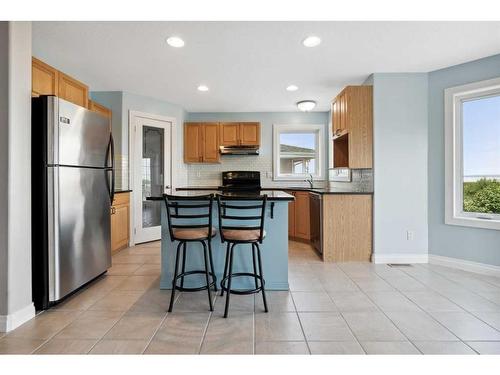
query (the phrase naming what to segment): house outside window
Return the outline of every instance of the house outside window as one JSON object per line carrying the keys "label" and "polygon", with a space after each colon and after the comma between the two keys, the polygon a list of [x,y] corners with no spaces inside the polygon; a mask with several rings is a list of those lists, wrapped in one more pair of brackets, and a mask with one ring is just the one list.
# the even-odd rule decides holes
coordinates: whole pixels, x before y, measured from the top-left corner
{"label": "house outside window", "polygon": [[273,130],[273,160],[274,164],[273,173],[275,180],[303,180],[312,175],[315,180],[320,180],[324,179],[325,154],[324,149],[324,141],[325,131],[323,125],[289,125],[275,124]]}
{"label": "house outside window", "polygon": [[467,226],[500,230],[500,79],[494,79],[451,88],[445,90],[446,166],[446,189],[445,220],[447,224]]}

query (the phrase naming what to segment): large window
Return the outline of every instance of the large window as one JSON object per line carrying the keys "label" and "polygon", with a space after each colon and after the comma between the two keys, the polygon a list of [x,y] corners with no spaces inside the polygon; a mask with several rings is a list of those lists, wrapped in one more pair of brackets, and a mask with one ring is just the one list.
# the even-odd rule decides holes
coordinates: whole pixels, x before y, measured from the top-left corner
{"label": "large window", "polygon": [[471,226],[494,229],[500,229],[500,78],[447,89],[445,94],[446,106],[446,224]]}
{"label": "large window", "polygon": [[275,124],[273,138],[274,179],[279,180],[303,180],[312,175],[314,179],[319,180],[324,178],[324,125],[287,125]]}

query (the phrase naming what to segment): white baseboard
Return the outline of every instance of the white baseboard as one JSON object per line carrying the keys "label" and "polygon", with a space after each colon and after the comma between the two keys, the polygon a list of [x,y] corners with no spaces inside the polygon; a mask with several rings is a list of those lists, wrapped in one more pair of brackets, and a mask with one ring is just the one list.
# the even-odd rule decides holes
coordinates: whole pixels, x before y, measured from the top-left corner
{"label": "white baseboard", "polygon": [[374,253],[372,255],[372,262],[376,264],[386,264],[390,263],[399,264],[407,264],[424,263],[428,263],[428,254],[417,254],[419,253],[414,254],[384,253],[380,254]]}
{"label": "white baseboard", "polygon": [[491,265],[487,264],[454,258],[435,255],[430,254],[429,257],[429,261],[431,264],[435,264],[477,273],[495,276],[500,277],[500,266]]}
{"label": "white baseboard", "polygon": [[26,322],[31,319],[35,316],[35,309],[33,303],[11,314],[7,315],[0,315],[0,332],[8,332],[13,330]]}

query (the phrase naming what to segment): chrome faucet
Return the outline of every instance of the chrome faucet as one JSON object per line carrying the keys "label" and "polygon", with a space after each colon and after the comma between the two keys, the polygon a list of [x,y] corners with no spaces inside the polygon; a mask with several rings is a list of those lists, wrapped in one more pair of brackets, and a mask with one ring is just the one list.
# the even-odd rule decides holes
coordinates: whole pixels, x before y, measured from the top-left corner
{"label": "chrome faucet", "polygon": [[313,175],[311,174],[309,174],[310,178],[305,180],[305,181],[309,183],[311,190],[313,187]]}

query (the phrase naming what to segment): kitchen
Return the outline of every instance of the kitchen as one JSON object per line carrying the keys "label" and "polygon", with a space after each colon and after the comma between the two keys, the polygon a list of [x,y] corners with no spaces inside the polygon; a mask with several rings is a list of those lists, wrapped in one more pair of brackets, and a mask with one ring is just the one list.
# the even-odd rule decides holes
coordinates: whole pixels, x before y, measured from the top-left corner
{"label": "kitchen", "polygon": [[[22,62],[29,63],[32,150],[30,260],[31,285],[22,314],[10,319],[6,335],[0,334],[0,352],[37,353],[144,354],[347,354],[478,353],[500,340],[497,323],[482,311],[500,312],[493,292],[497,292],[497,277],[475,274],[470,263],[457,277],[453,258],[429,252],[432,230],[429,221],[431,184],[429,150],[438,148],[428,121],[435,116],[429,110],[432,87],[450,87],[445,78],[460,47],[455,46],[437,62],[417,65],[401,56],[387,57],[386,64],[398,61],[393,73],[377,73],[372,60],[356,55],[359,66],[344,65],[337,74],[330,66],[341,59],[335,44],[339,30],[354,32],[360,24],[290,23],[285,33],[276,32],[283,24],[254,23],[262,36],[276,34],[271,45],[255,45],[246,23],[132,22],[36,22],[16,26],[33,41]],[[407,50],[418,55],[432,33],[417,22],[409,34],[420,36]],[[440,33],[435,44],[446,44],[453,32],[473,32],[474,27],[465,22]],[[499,59],[479,52],[467,59],[470,69]],[[478,327],[477,335],[462,334],[451,314]],[[400,28],[376,23],[365,26],[386,36],[385,27]],[[317,78],[303,68],[317,62]],[[76,44],[82,51],[78,59],[69,52]],[[194,64],[209,53],[214,57],[203,64]],[[359,43],[369,49],[371,43],[358,36]],[[274,63],[267,59],[270,49],[277,55]],[[80,177],[63,177],[69,170]],[[231,35],[241,36],[241,46]],[[232,56],[235,64],[223,65]],[[250,216],[243,219],[231,210]]]}

